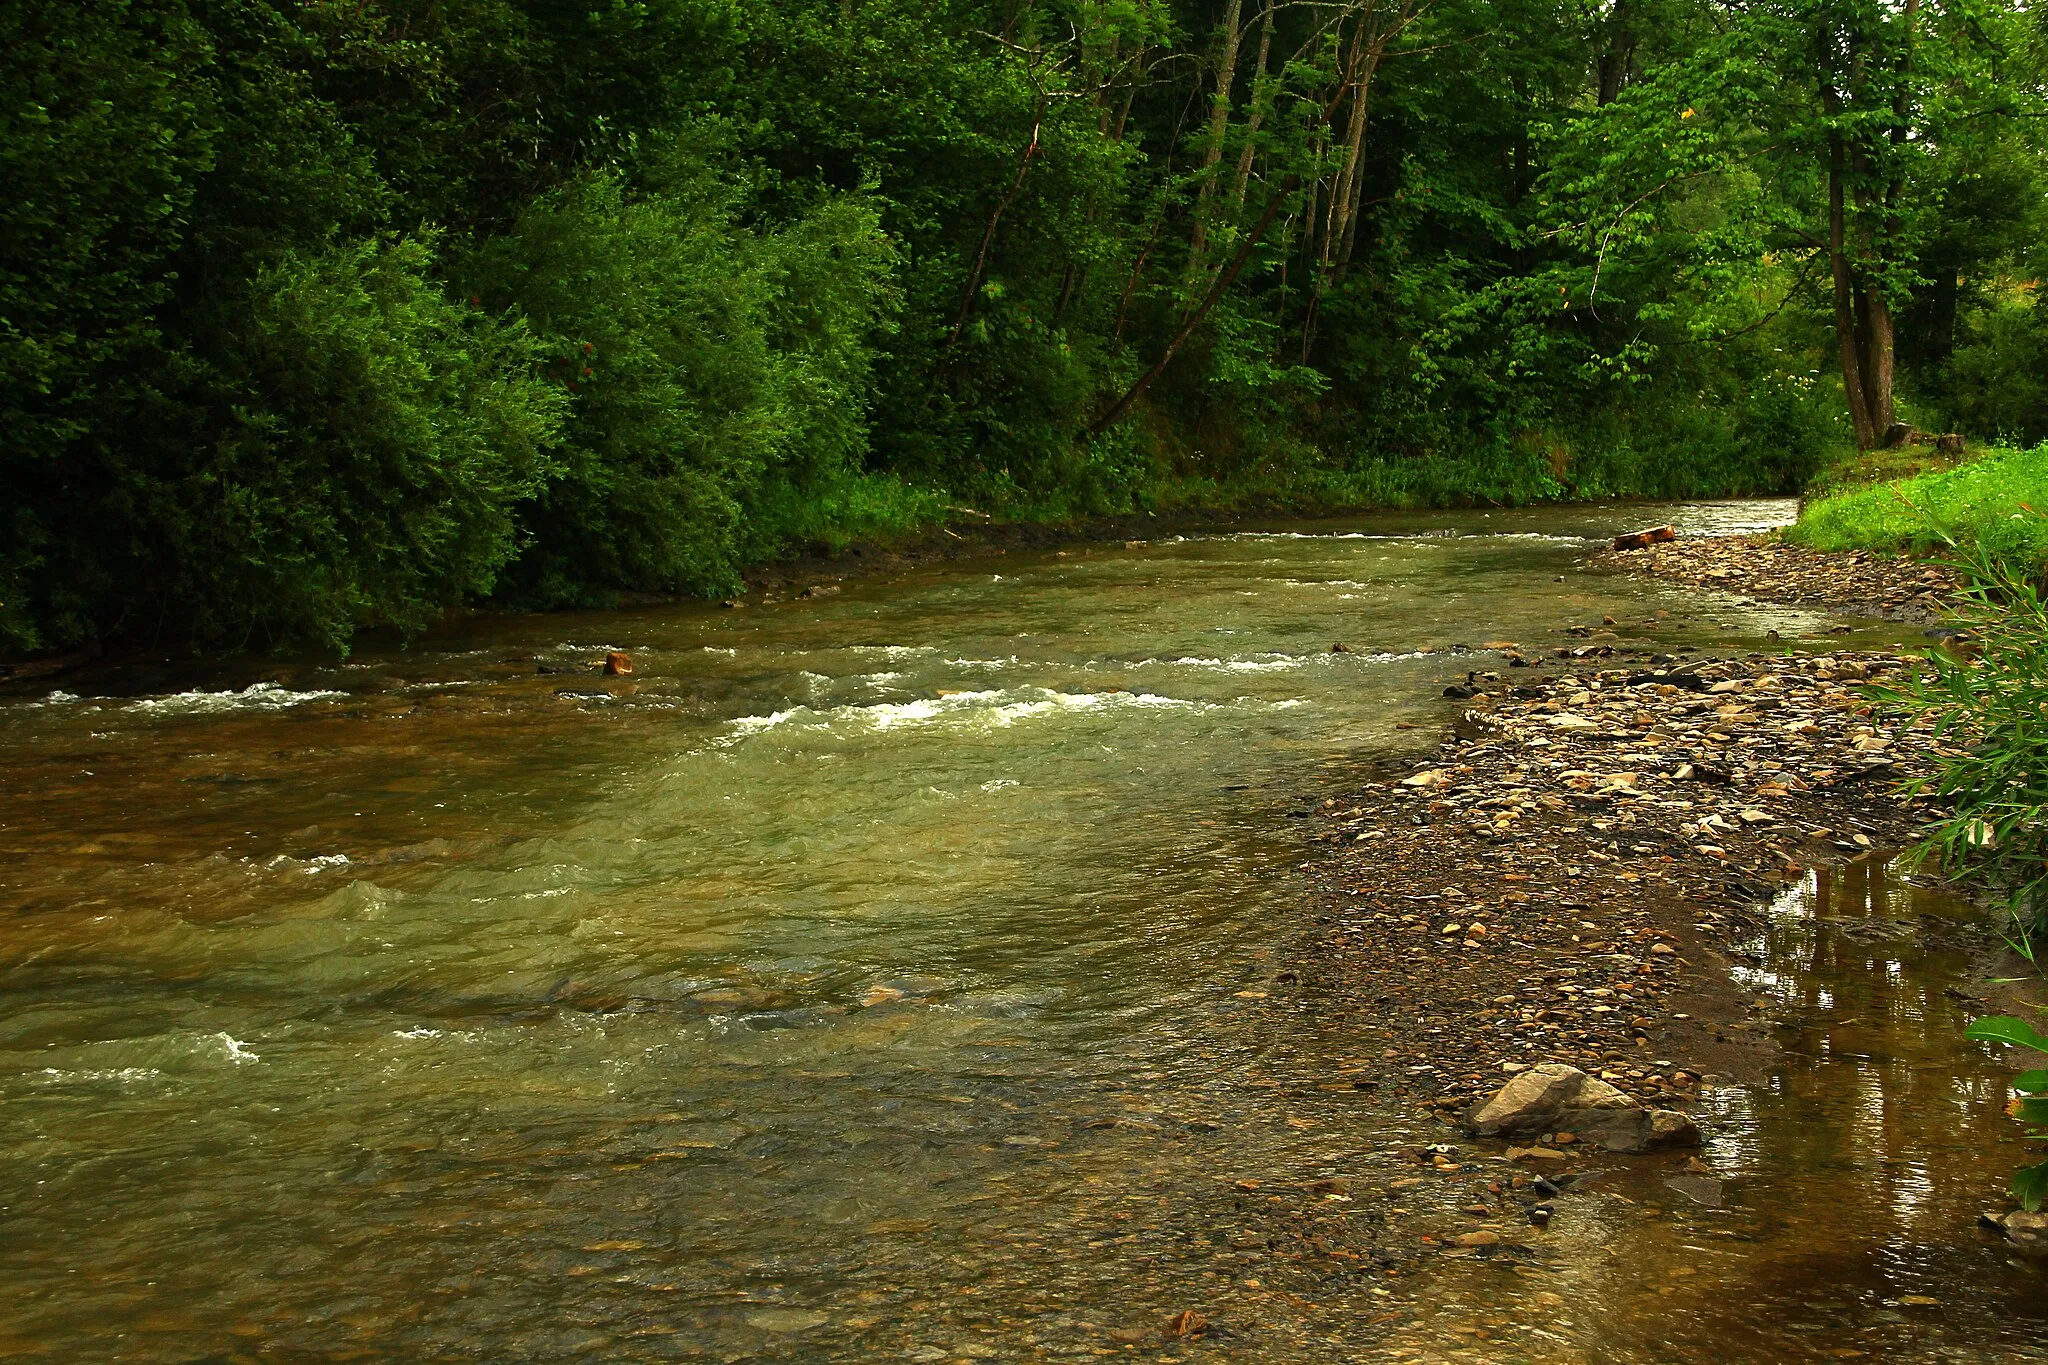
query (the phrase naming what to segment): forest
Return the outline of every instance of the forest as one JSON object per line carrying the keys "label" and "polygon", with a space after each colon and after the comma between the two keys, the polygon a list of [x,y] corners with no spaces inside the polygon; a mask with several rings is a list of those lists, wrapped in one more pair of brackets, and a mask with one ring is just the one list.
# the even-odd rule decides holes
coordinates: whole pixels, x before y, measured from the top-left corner
{"label": "forest", "polygon": [[2047,10],[1983,0],[515,0],[15,0],[0,20],[0,651],[17,656],[112,642],[166,650],[345,649],[366,628],[412,635],[465,604],[545,608],[730,591],[750,564],[954,523],[1799,491],[1840,450],[1879,450],[1950,430],[2023,445],[2048,439]]}

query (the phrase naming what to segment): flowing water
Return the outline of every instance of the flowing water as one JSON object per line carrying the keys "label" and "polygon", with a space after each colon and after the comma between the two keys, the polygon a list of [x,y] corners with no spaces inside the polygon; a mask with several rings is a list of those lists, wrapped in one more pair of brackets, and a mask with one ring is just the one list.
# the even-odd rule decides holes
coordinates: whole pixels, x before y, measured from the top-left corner
{"label": "flowing water", "polygon": [[[1697,533],[1773,524],[1786,503],[1372,518],[957,561],[779,603],[474,620],[407,651],[131,695],[47,695],[0,706],[0,1352],[45,1360],[975,1360],[1127,1353],[1118,1327],[1192,1308],[1219,1330],[1169,1349],[1206,1359],[1327,1360],[1392,1350],[1656,1360],[1743,1308],[1744,1334],[1710,1342],[1725,1359],[1854,1349],[1872,1322],[1917,1350],[2014,1351],[2039,1332],[2038,1278],[1966,1233],[2011,1155],[1994,1064],[1949,1044],[1957,957],[1814,928],[1836,882],[1782,905],[1754,987],[1794,1015],[1799,1043],[1774,1089],[1725,1093],[1709,1154],[1733,1195],[1702,1215],[1613,1202],[1560,1238],[1597,1236],[1545,1336],[1501,1337],[1476,1315],[1521,1301],[1471,1267],[1450,1266],[1415,1314],[1377,1285],[1337,1304],[1282,1293],[1208,1235],[1238,1174],[1360,1168],[1408,1137],[1397,1115],[1278,1122],[1243,1010],[1282,960],[1301,905],[1290,813],[1323,783],[1432,744],[1467,643],[1553,640],[1563,624],[1670,613],[1644,640],[1725,648],[1829,630],[1824,617],[1579,570],[1589,538],[1659,515]],[[630,680],[585,671],[608,648],[632,652]]]}

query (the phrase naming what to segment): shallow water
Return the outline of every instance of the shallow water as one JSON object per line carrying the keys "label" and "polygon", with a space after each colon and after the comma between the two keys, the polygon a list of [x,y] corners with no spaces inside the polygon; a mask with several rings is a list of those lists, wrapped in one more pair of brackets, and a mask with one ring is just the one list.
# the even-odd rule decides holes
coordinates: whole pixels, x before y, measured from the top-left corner
{"label": "shallow water", "polygon": [[[1299,903],[1289,811],[1326,779],[1434,742],[1443,683],[1482,663],[1441,651],[1505,638],[1547,648],[1563,625],[1615,615],[1645,644],[1726,649],[1830,626],[1819,616],[1578,571],[1589,537],[1665,516],[1696,532],[1783,521],[1788,503],[1371,518],[951,563],[779,604],[471,621],[406,653],[222,679],[168,695],[35,698],[0,709],[0,1352],[29,1359],[1013,1359],[1120,1351],[1115,1326],[1196,1308],[1235,1328],[1186,1349],[1214,1358],[1316,1360],[1381,1330],[1374,1300],[1304,1306],[1195,1248],[1221,1176],[1340,1169],[1401,1138],[1395,1127],[1274,1122],[1238,996],[1272,970]],[[1764,990],[1797,1003],[1813,1063],[1718,1116],[1737,1139],[1710,1156],[1775,1207],[1826,1200],[1827,1260],[1850,1318],[1909,1280],[1987,1310],[2025,1282],[1952,1220],[1996,1195],[2005,1129],[1994,1070],[1914,1040],[1952,962],[1863,958],[1807,943],[1789,910]],[[1725,1301],[1630,1295],[1619,1275],[1575,1287],[1638,1327],[1596,1338],[1608,1358],[1661,1358],[1668,1322],[1720,1324]],[[1728,1262],[1772,1277],[1783,1233],[1716,1242]],[[1771,1359],[1805,1330],[1776,1308],[1745,1358]],[[1954,1314],[1926,1332],[1970,1349],[2003,1339]],[[632,652],[635,676],[607,681],[580,668],[608,648]],[[1945,1156],[1915,1158],[1890,1135],[1940,1129]],[[1625,1222],[1613,1234],[1651,1249],[1666,1225]],[[1918,1060],[1841,1061],[1880,1043]]]}
{"label": "shallow water", "polygon": [[1766,927],[1734,974],[1758,1004],[1754,1025],[1775,1033],[1784,1055],[1768,1085],[1717,1090],[1701,1108],[1704,1172],[1613,1164],[1586,1194],[1568,1194],[1544,1239],[1554,1274],[1508,1265],[1469,1268],[1430,1293],[1400,1343],[1429,1358],[1559,1361],[2048,1360],[2048,1308],[2041,1270],[1971,1228],[1980,1210],[2003,1211],[2003,1176],[2031,1154],[2002,1110],[2012,1073],[1995,1048],[1956,1042],[1969,1019],[1993,1011],[1966,992],[1989,937],[1981,913],[1877,854],[1836,869],[1816,870],[1773,900]]}

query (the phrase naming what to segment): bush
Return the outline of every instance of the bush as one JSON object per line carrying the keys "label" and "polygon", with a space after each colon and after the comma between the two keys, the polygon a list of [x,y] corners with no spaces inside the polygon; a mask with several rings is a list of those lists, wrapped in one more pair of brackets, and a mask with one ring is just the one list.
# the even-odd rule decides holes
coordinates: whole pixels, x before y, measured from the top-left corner
{"label": "bush", "polygon": [[2048,441],[2048,308],[2041,307],[2031,291],[2017,292],[1971,318],[1965,336],[1943,368],[1942,405],[1960,428],[2028,445]]}
{"label": "bush", "polygon": [[448,607],[490,591],[517,547],[513,509],[546,479],[566,404],[559,389],[532,376],[539,346],[523,323],[452,304],[429,277],[429,241],[351,243],[316,256],[292,255],[257,275],[221,378],[233,401],[210,457],[171,492],[182,512],[174,562],[184,568],[174,587],[201,638],[223,640],[316,638],[340,650],[361,625],[388,625],[417,632]]}
{"label": "bush", "polygon": [[[1931,827],[1923,852],[1937,855],[1951,875],[1987,883],[2009,894],[2031,932],[2045,927],[2041,894],[2048,882],[2048,694],[2048,606],[2029,576],[2036,565],[2020,566],[1975,542],[1957,545],[1954,562],[1971,580],[1954,620],[1963,630],[1964,649],[1934,652],[1913,685],[1884,695],[1888,703],[1931,731],[1938,766],[1910,790],[1942,797],[1948,813]],[[2028,514],[2040,534],[2048,538],[2048,518]]]}
{"label": "bush", "polygon": [[758,237],[733,223],[727,189],[699,157],[658,163],[650,183],[637,187],[610,171],[576,182],[536,201],[511,232],[474,252],[465,272],[490,306],[522,312],[546,341],[537,376],[573,405],[555,476],[523,513],[532,538],[509,578],[512,598],[545,606],[602,602],[619,589],[709,594],[730,590],[742,568],[814,520],[789,511],[795,493],[855,475],[865,448],[869,337],[883,321],[891,254],[869,210],[855,200],[829,200],[782,234]]}

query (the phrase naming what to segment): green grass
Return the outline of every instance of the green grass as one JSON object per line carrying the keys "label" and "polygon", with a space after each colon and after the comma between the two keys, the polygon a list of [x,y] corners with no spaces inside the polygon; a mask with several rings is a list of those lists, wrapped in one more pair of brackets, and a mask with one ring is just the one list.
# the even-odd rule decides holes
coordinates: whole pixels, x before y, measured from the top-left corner
{"label": "green grass", "polygon": [[1809,504],[1798,523],[1786,532],[1787,539],[1819,549],[1930,553],[1961,543],[1981,545],[1991,557],[2034,575],[2048,568],[2048,523],[2027,509],[2048,510],[2048,442],[2030,449],[1995,449],[1958,466],[1832,496]]}
{"label": "green grass", "polygon": [[1847,445],[1833,457],[1808,485],[1806,493],[1810,500],[1831,498],[1882,483],[1899,482],[1925,474],[1942,472],[1956,468],[1962,461],[1962,457],[1940,454],[1932,445],[1903,445],[1892,449],[1861,451]]}

